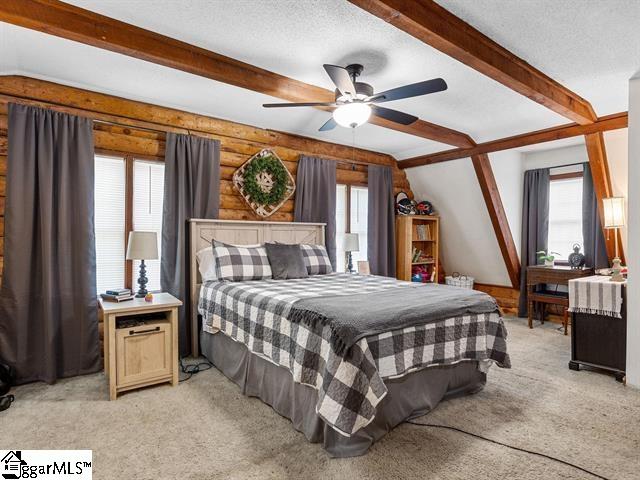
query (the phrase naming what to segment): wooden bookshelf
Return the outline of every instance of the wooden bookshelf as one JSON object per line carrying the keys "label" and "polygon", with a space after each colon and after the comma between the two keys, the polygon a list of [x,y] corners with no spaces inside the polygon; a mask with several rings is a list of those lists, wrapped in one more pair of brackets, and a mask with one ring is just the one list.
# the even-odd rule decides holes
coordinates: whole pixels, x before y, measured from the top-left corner
{"label": "wooden bookshelf", "polygon": [[401,280],[411,280],[413,268],[425,268],[429,279],[433,276],[433,282],[438,283],[439,265],[439,217],[435,216],[411,215],[397,215],[396,220],[396,228],[397,268],[396,277]]}

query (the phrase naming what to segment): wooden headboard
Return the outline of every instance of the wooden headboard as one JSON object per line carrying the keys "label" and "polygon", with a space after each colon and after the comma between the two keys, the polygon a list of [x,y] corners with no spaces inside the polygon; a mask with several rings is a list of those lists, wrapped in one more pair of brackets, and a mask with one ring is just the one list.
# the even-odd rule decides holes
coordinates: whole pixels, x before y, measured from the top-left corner
{"label": "wooden headboard", "polygon": [[321,244],[325,245],[325,223],[306,223],[228,220],[190,219],[189,224],[190,243],[189,248],[190,270],[189,288],[187,293],[190,301],[192,355],[196,355],[199,350],[199,327],[197,306],[200,292],[201,280],[195,253],[204,248],[210,247],[213,239],[223,242],[236,245],[259,244],[269,242]]}

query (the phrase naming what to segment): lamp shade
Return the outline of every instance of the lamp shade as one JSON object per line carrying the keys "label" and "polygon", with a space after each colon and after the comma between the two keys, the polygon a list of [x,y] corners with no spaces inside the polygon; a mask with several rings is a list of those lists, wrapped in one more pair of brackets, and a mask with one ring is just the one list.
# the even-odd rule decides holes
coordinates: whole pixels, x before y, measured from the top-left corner
{"label": "lamp shade", "polygon": [[605,228],[619,228],[625,225],[624,197],[611,197],[603,199]]}
{"label": "lamp shade", "polygon": [[347,252],[359,252],[359,237],[357,233],[345,233],[344,240],[344,250]]}
{"label": "lamp shade", "polygon": [[158,259],[158,253],[157,236],[156,232],[138,231],[133,231],[129,233],[126,257],[127,260],[151,260]]}

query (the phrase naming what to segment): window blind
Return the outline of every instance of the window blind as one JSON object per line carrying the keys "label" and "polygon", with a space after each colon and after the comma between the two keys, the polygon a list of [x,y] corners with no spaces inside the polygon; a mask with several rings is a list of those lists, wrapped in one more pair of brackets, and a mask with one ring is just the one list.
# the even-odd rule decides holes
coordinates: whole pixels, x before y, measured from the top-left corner
{"label": "window blind", "polygon": [[368,220],[368,189],[365,187],[351,187],[350,225],[350,232],[359,234],[359,252],[352,252],[354,267],[357,268],[357,261],[367,261],[367,242]]}
{"label": "window blind", "polygon": [[570,179],[554,180],[550,182],[549,203],[549,221],[548,244],[549,252],[557,252],[556,260],[567,260],[569,254],[573,251],[572,246],[577,243],[583,246],[582,221],[582,192],[583,178],[571,178]]}
{"label": "window blind", "polygon": [[120,288],[124,287],[125,269],[124,259],[125,255],[125,163],[123,158],[95,156],[95,225],[96,259],[96,279],[97,293],[103,293],[106,289]]}
{"label": "window blind", "polygon": [[[162,216],[164,192],[164,163],[135,160],[133,172],[133,229],[137,231],[153,231],[157,233],[158,243],[158,253],[161,254]],[[160,259],[155,260],[145,260],[148,281],[147,290],[152,291],[157,291],[161,290],[160,281]],[[139,273],[139,261],[135,260],[133,264],[133,271],[132,286],[137,290],[137,280]]]}

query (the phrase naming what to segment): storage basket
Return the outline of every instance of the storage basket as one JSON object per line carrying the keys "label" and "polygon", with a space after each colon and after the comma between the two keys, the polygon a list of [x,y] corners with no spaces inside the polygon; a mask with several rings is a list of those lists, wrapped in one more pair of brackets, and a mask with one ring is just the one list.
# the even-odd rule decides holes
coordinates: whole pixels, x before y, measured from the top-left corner
{"label": "storage basket", "polygon": [[458,272],[453,272],[451,276],[446,276],[445,281],[447,285],[455,286],[469,289],[473,289],[474,283],[474,277],[459,274]]}

